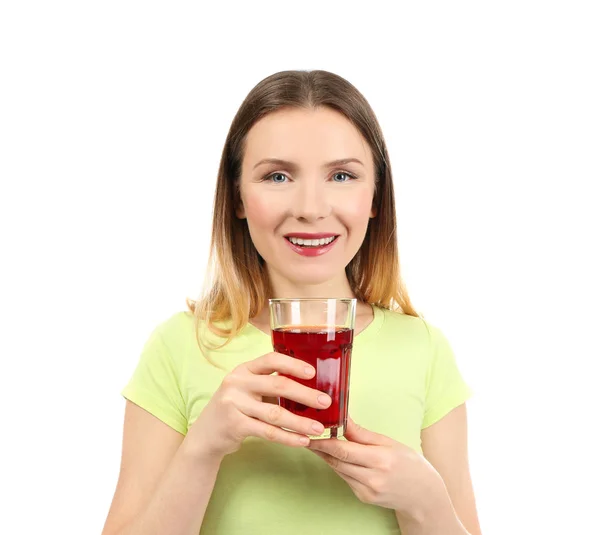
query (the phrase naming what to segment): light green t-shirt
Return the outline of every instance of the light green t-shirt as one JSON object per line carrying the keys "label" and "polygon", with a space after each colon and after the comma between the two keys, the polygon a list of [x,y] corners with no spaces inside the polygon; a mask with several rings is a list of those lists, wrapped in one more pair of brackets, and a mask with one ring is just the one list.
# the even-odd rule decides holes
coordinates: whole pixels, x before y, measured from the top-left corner
{"label": "light green t-shirt", "polygon": [[[346,483],[321,459],[305,448],[292,448],[251,437],[245,440],[241,448],[223,460],[201,529],[201,534],[248,535],[301,535],[400,534],[393,510],[365,504],[358,500]],[[374,318],[371,324],[354,338],[351,367],[349,414],[360,426],[400,441],[422,454],[420,435],[422,429],[431,425],[469,398],[470,390],[461,377],[450,345],[439,329],[419,318],[374,307]],[[226,373],[209,363],[199,350],[195,337],[193,315],[187,311],[174,315],[156,328],[145,345],[135,372],[122,393],[125,398],[145,409],[180,433],[185,434],[218,387]],[[210,357],[228,369],[272,351],[270,336],[250,324],[225,348],[210,353]]]}

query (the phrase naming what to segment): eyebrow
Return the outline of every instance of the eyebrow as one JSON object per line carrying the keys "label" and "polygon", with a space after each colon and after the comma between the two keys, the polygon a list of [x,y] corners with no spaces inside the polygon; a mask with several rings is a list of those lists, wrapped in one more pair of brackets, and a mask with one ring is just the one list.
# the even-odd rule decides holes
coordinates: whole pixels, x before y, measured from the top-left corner
{"label": "eyebrow", "polygon": [[[296,163],[280,159],[274,158],[268,158],[260,161],[252,168],[255,169],[259,166],[266,164],[273,164],[285,166],[293,170],[297,170],[299,166]],[[364,167],[364,164],[359,160],[355,158],[343,158],[345,159],[340,159],[329,162],[323,165],[323,168],[330,168],[354,162],[359,164]]]}

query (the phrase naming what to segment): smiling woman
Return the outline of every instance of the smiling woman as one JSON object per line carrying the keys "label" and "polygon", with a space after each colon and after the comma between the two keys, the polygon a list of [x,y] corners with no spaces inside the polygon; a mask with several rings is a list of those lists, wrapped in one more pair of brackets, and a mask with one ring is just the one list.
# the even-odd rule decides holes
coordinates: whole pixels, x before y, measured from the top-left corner
{"label": "smiling woman", "polygon": [[[467,458],[465,401],[471,394],[459,371],[450,345],[440,330],[417,315],[409,298],[400,273],[391,168],[383,136],[373,110],[358,90],[343,78],[325,71],[283,71],[264,79],[250,92],[234,118],[225,143],[217,181],[212,235],[211,266],[204,295],[158,326],[144,348],[137,367],[122,394],[127,399],[121,474],[103,534],[171,533],[254,534],[368,533],[373,534],[479,534],[479,529]],[[277,396],[320,411],[332,405],[329,395],[305,385],[317,372],[302,360],[271,351],[268,299],[283,298],[355,298],[357,306],[349,404],[351,417],[343,440],[308,441],[325,430],[320,422],[272,403]]]}
{"label": "smiling woman", "polygon": [[[308,298],[326,295],[354,296],[344,269],[362,246],[370,218],[374,217],[375,168],[369,148],[356,128],[339,112],[326,108],[311,109],[283,109],[268,115],[256,123],[247,136],[241,175],[238,182],[239,194],[237,217],[246,219],[252,242],[265,265],[266,275],[278,294],[297,297],[299,286],[308,287],[303,291]],[[316,240],[336,237],[325,247]],[[329,162],[331,155],[357,155],[342,158]],[[283,155],[279,158],[261,159],[265,155]],[[287,237],[297,238],[295,243]]]}

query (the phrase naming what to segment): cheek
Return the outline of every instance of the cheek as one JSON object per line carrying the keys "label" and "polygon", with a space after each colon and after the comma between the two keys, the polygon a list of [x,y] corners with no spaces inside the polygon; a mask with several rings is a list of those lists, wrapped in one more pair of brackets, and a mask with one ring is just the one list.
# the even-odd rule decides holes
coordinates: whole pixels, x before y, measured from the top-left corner
{"label": "cheek", "polygon": [[268,196],[264,195],[248,193],[244,197],[244,208],[249,227],[259,227],[261,228],[273,226],[277,220],[276,206]]}
{"label": "cheek", "polygon": [[367,224],[371,214],[372,204],[372,195],[368,192],[365,191],[363,195],[355,195],[350,198],[346,198],[343,204],[338,205],[338,212],[340,216],[356,224],[361,223]]}

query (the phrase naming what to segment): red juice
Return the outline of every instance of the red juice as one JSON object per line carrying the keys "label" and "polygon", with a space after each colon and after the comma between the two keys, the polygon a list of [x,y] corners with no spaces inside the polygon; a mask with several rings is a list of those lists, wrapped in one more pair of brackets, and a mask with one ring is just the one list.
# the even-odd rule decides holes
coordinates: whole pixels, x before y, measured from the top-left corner
{"label": "red juice", "polygon": [[332,404],[324,409],[317,409],[280,397],[280,405],[291,412],[321,422],[326,429],[339,427],[346,429],[349,393],[350,364],[353,338],[353,329],[341,328],[329,331],[322,327],[286,327],[272,330],[273,347],[275,351],[307,362],[316,369],[316,374],[312,379],[304,380],[294,377],[292,379],[311,388],[327,393],[332,399]]}

